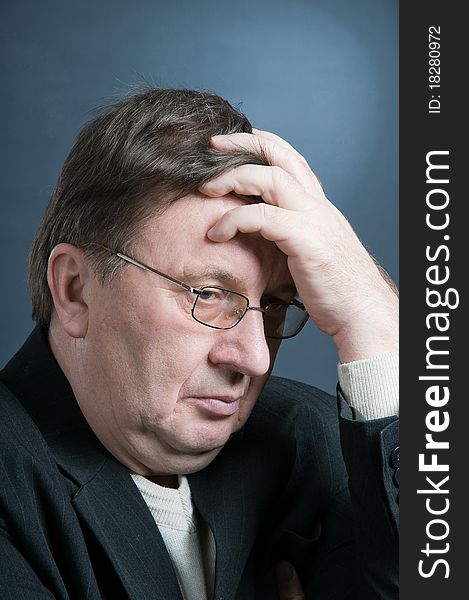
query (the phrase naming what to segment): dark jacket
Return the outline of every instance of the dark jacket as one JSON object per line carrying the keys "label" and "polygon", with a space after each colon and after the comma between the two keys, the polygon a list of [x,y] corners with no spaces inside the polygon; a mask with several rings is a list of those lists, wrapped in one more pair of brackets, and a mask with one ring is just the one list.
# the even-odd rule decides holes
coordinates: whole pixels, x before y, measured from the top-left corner
{"label": "dark jacket", "polygon": [[[308,599],[397,598],[397,446],[398,424],[395,418],[361,422],[340,396],[338,400],[308,385],[271,377],[243,430],[233,436],[215,460],[205,469],[188,477],[195,505],[213,532],[216,544],[215,600],[277,599],[274,564],[281,557],[293,562],[303,578]],[[67,381],[51,353],[45,336],[38,328],[0,374],[0,598],[13,600],[39,598],[177,600],[181,597],[173,567],[156,524],[129,473],[98,441],[81,413]]]}

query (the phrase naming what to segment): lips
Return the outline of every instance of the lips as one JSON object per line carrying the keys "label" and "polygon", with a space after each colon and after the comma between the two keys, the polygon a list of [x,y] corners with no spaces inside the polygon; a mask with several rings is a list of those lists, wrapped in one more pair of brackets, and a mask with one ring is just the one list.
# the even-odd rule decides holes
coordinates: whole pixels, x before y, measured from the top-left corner
{"label": "lips", "polygon": [[195,397],[194,399],[197,405],[203,410],[213,415],[224,416],[229,416],[237,412],[239,408],[241,399],[240,396],[208,396],[204,397]]}

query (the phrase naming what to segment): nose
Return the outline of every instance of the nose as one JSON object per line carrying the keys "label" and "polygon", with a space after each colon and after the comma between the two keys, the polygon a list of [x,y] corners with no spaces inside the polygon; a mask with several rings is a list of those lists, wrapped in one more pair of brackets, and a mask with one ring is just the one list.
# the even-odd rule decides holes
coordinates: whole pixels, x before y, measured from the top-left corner
{"label": "nose", "polygon": [[210,360],[214,364],[230,366],[234,370],[245,375],[253,377],[264,375],[269,369],[271,361],[271,353],[265,337],[262,313],[255,311],[248,311],[244,317],[235,327],[225,330],[217,330],[214,336],[214,342],[209,355]]}

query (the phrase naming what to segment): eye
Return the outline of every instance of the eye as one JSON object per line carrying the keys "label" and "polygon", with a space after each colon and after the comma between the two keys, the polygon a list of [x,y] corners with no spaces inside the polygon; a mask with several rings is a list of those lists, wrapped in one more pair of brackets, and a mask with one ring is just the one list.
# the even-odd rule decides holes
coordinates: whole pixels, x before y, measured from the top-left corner
{"label": "eye", "polygon": [[199,303],[207,304],[220,303],[226,301],[226,297],[231,293],[224,290],[214,288],[203,288],[198,295],[199,297]]}
{"label": "eye", "polygon": [[203,289],[199,294],[199,296],[200,300],[207,301],[209,301],[214,298],[214,291],[209,289]]}

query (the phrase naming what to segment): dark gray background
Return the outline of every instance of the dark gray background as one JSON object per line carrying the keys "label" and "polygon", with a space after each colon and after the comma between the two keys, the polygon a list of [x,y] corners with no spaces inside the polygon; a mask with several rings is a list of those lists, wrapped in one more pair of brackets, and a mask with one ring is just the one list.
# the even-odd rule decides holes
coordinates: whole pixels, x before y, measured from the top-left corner
{"label": "dark gray background", "polygon": [[[398,257],[398,0],[267,0],[230,2],[226,0],[194,1],[109,0],[79,1],[49,0],[2,1],[0,23],[2,74],[1,114],[2,118],[0,256],[1,287],[0,302],[0,365],[8,359],[32,328],[25,273],[29,246],[64,159],[80,127],[90,116],[90,110],[131,84],[144,80],[165,86],[203,88],[213,90],[240,106],[256,127],[278,132],[302,152],[324,185],[329,198],[346,214],[360,237],[396,280]],[[297,339],[284,342],[276,367],[276,373],[314,384],[331,391],[335,388],[337,356],[332,342],[309,325]]]}

